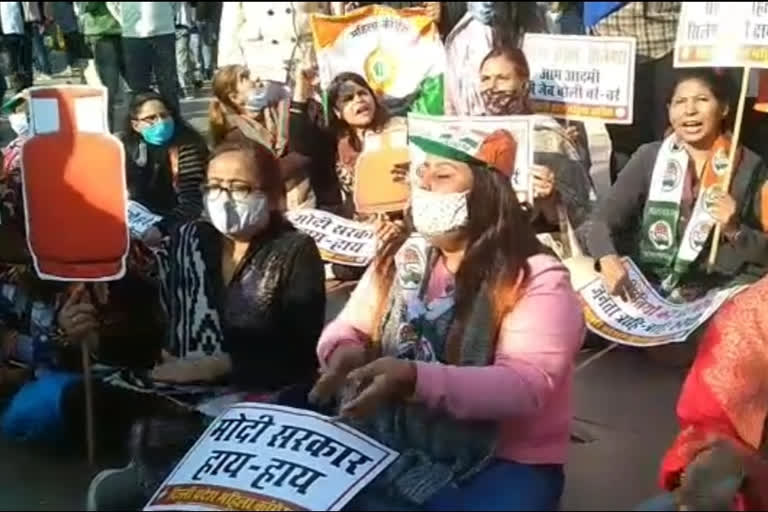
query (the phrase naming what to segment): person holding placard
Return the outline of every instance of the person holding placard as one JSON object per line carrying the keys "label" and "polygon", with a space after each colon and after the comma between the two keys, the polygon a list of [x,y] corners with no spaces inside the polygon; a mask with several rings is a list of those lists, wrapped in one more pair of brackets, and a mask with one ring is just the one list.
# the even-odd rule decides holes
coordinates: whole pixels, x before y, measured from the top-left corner
{"label": "person holding placard", "polygon": [[[568,271],[540,245],[516,199],[507,174],[494,165],[492,155],[503,151],[467,153],[466,138],[476,138],[472,133],[434,130],[408,131],[413,153],[411,215],[416,231],[402,244],[392,244],[369,268],[341,314],[325,330],[317,348],[324,371],[309,398],[320,403],[339,393],[341,418],[399,452],[401,458],[349,506],[356,510],[556,510],[563,487],[563,469],[569,442],[570,392],[573,357],[581,345],[585,330],[579,302],[569,283]],[[491,146],[502,144],[501,134],[494,134]]]}
{"label": "person holding placard", "polygon": [[248,69],[239,65],[230,65],[219,68],[214,77],[213,86],[214,97],[211,103],[209,115],[210,130],[214,144],[218,144],[225,140],[230,141],[246,139],[262,145],[272,151],[278,159],[281,174],[286,190],[286,208],[290,211],[303,208],[339,206],[340,200],[333,171],[333,140],[312,119],[310,112],[314,104],[309,101],[312,85],[305,69],[297,68],[297,77],[293,98],[282,84],[252,76]]}
{"label": "person holding placard", "polygon": [[[579,132],[575,128],[565,129],[553,118],[536,116],[534,137],[534,165],[531,171],[533,182],[534,204],[534,221],[537,232],[555,231],[564,225],[565,216],[575,229],[584,222],[590,212],[595,195],[589,174],[589,164],[586,152],[576,141]],[[500,47],[492,50],[483,60],[479,71],[481,96],[484,102],[486,115],[496,116],[533,114],[529,101],[528,91],[530,75],[527,59],[520,49],[509,47]]]}
{"label": "person holding placard", "polygon": [[[728,167],[730,139],[724,125],[731,108],[731,95],[726,78],[706,67],[677,71],[674,91],[667,106],[673,131],[664,141],[645,145],[634,154],[608,195],[599,205],[586,230],[587,250],[597,260],[607,289],[613,295],[631,296],[632,290],[621,256],[630,255],[662,295],[673,301],[693,300],[712,288],[752,283],[768,271],[768,240],[762,220],[762,199],[768,173],[765,163],[747,148],[738,148],[731,190],[723,190],[721,184]],[[715,223],[721,223],[724,235],[712,273],[707,273],[705,267]]]}
{"label": "person holding placard", "polygon": [[129,112],[124,131],[120,136],[124,144],[126,157],[126,176],[130,200],[137,202],[163,218],[156,225],[146,231],[142,236],[143,241],[151,245],[156,245],[180,224],[198,218],[202,211],[202,201],[200,189],[204,179],[208,148],[203,138],[173,110],[158,93],[149,92],[136,95],[129,106]]}
{"label": "person holding placard", "polygon": [[[402,234],[403,226],[401,221],[404,202],[395,210],[380,214],[365,213],[358,211],[356,203],[356,185],[359,159],[365,150],[366,141],[374,141],[382,148],[394,139],[383,139],[387,133],[405,136],[405,119],[398,117],[392,117],[363,77],[353,73],[342,73],[333,80],[327,91],[330,128],[337,141],[336,168],[342,195],[342,215],[348,218],[375,223],[377,238],[382,245]],[[402,194],[406,180],[407,156],[403,156],[402,161],[393,162],[391,169],[381,169],[382,173],[390,170],[391,182],[387,177],[386,190],[379,190],[383,195],[394,196],[399,194],[406,198],[408,194]],[[334,265],[334,275],[343,280],[353,280],[361,275],[357,269]],[[403,152],[403,148],[392,146],[388,160],[392,160],[391,156]],[[367,189],[368,195],[374,195],[378,191]]]}

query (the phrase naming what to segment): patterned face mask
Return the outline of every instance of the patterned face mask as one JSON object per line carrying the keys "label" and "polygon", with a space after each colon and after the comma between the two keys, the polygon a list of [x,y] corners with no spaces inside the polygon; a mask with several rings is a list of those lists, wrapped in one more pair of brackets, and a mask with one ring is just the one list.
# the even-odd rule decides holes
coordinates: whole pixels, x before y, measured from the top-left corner
{"label": "patterned face mask", "polygon": [[468,191],[457,193],[443,194],[425,190],[417,186],[412,188],[412,196],[411,203],[414,226],[421,235],[428,238],[443,235],[460,229],[468,225]]}
{"label": "patterned face mask", "polygon": [[526,109],[525,98],[527,94],[526,88],[514,90],[502,90],[498,91],[490,90],[482,91],[481,96],[483,101],[488,115],[496,116],[513,115],[522,115],[526,113]]}

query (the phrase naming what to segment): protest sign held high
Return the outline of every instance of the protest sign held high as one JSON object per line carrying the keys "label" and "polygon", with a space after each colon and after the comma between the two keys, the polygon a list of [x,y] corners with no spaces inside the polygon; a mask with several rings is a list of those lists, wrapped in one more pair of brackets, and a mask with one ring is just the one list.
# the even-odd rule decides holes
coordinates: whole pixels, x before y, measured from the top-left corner
{"label": "protest sign held high", "polygon": [[213,422],[160,488],[145,509],[149,511],[174,510],[339,510],[395,460],[397,453],[343,424],[314,413],[285,407],[252,403],[235,405]]}
{"label": "protest sign held high", "polygon": [[311,24],[319,68],[321,87],[325,90],[336,75],[345,72],[353,72],[363,76],[375,92],[382,97],[392,113],[401,115],[410,110],[437,115],[443,113],[443,78],[445,70],[445,51],[437,27],[421,8],[397,10],[384,6],[376,5],[355,10],[343,16],[312,15]]}
{"label": "protest sign held high", "polygon": [[[449,116],[435,117],[411,114],[408,118],[409,138],[416,137],[439,141],[464,153],[476,156],[479,162],[493,160],[496,166],[505,174],[509,175],[520,202],[532,202],[532,183],[529,168],[533,161],[533,147],[531,139],[535,116],[454,117]],[[417,168],[424,159],[423,151],[411,144],[411,169]],[[508,134],[511,144],[498,144],[496,135],[500,133]]]}
{"label": "protest sign held high", "polygon": [[22,147],[22,171],[26,225],[29,246],[37,272],[41,278],[62,281],[103,281],[121,278],[125,271],[125,262],[128,250],[127,197],[123,144],[107,131],[107,94],[105,88],[82,86],[56,86],[30,88],[29,110],[32,136]]}
{"label": "protest sign held high", "polygon": [[522,46],[530,67],[531,77],[530,94],[535,112],[573,120],[600,120],[607,123],[620,124],[632,124],[635,75],[635,38],[608,37],[567,36],[527,33]]}
{"label": "protest sign held high", "polygon": [[700,67],[707,66],[768,68],[768,2],[682,2],[681,11],[674,56],[674,67]]}
{"label": "protest sign held high", "polygon": [[308,209],[286,212],[286,217],[296,228],[312,237],[317,245],[323,260],[333,263],[354,266],[367,266],[373,259],[376,253],[376,240],[372,225],[348,220],[321,210]]}

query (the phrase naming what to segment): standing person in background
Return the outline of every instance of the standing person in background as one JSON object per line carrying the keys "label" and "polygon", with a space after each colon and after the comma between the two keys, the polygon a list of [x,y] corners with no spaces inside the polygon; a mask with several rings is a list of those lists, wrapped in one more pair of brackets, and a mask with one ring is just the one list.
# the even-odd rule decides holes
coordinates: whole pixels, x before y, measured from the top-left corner
{"label": "standing person in background", "polygon": [[313,62],[314,54],[309,18],[311,14],[326,14],[331,12],[329,2],[248,2],[224,2],[221,15],[218,62],[219,66],[231,65],[235,64],[247,67],[253,76],[265,80],[287,84],[293,69],[299,62]]}
{"label": "standing person in background", "polygon": [[71,76],[74,72],[74,69],[79,67],[80,62],[84,57],[84,45],[78,24],[74,9],[74,2],[49,2],[53,17],[62,32],[65,43],[66,56],[67,60],[67,67],[64,73]]}
{"label": "standing person in background", "polygon": [[213,79],[213,72],[217,66],[217,45],[222,7],[222,2],[196,2],[196,11],[195,15],[199,39],[198,50],[196,57],[199,61],[199,67],[203,81]]}
{"label": "standing person in background", "polygon": [[663,139],[667,125],[666,100],[670,96],[673,85],[672,58],[680,10],[680,2],[584,2],[584,22],[594,36],[620,36],[635,37],[637,45],[634,106],[634,121],[631,126],[609,125],[608,129],[616,152],[630,156],[643,144]]}
{"label": "standing person in background", "polygon": [[192,41],[192,29],[195,28],[195,12],[190,2],[176,2],[175,22],[176,32],[176,57],[178,72],[178,80],[181,96],[184,98],[189,98],[193,96],[193,89],[200,89],[202,85],[195,77],[195,65]]}
{"label": "standing person in background", "polygon": [[80,21],[86,41],[90,48],[94,58],[95,68],[101,82],[108,90],[108,112],[110,128],[114,128],[114,103],[120,88],[120,77],[125,74],[120,25],[116,18],[110,13],[106,2],[79,2]]}
{"label": "standing person in background", "polygon": [[157,81],[159,90],[168,105],[176,112],[180,111],[177,76],[175,33],[175,11],[174,2],[110,2],[112,11],[122,26],[122,39],[125,62],[126,80],[134,94],[150,91],[153,72]]}
{"label": "standing person in background", "polygon": [[31,38],[32,46],[33,63],[38,72],[37,78],[45,81],[51,79],[52,71],[49,58],[48,51],[44,43],[43,36],[47,22],[44,12],[44,2],[22,2],[24,13],[25,29]]}
{"label": "standing person in background", "polygon": [[8,86],[18,92],[32,85],[33,80],[31,39],[25,29],[23,8],[21,2],[0,2],[0,19],[2,24],[3,42],[9,58],[8,64],[9,82]]}

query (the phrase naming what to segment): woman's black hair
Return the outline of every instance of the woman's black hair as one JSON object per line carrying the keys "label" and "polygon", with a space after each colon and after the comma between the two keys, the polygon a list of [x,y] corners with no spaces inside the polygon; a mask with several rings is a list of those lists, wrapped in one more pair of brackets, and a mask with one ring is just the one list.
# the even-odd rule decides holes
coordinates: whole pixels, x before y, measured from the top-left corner
{"label": "woman's black hair", "polygon": [[376,130],[382,128],[387,122],[390,116],[386,108],[379,100],[376,94],[364,78],[358,74],[350,72],[345,72],[337,75],[329,85],[327,94],[329,127],[338,140],[347,135],[353,148],[357,151],[362,151],[362,141],[359,140],[354,130],[342,119],[336,115],[335,109],[341,93],[342,85],[348,82],[352,82],[367,90],[373,98],[375,106],[375,111],[374,118],[371,124],[371,129]]}
{"label": "woman's black hair", "polygon": [[185,120],[165,98],[155,91],[147,91],[134,94],[129,105],[128,112],[123,131],[123,138],[127,141],[133,139],[136,143],[142,137],[133,128],[132,121],[137,120],[137,115],[142,106],[149,101],[159,101],[167,108],[171,115],[177,128],[173,138],[171,144],[182,142],[188,144],[192,143],[206,146],[205,140],[202,135]]}
{"label": "woman's black hair", "polygon": [[731,75],[726,71],[719,71],[713,68],[705,67],[700,68],[683,68],[675,70],[671,88],[668,94],[667,104],[670,104],[678,86],[685,81],[694,80],[700,81],[710,89],[713,95],[721,105],[732,107],[734,98],[734,85]]}

